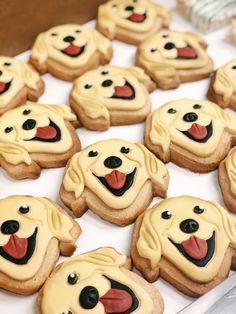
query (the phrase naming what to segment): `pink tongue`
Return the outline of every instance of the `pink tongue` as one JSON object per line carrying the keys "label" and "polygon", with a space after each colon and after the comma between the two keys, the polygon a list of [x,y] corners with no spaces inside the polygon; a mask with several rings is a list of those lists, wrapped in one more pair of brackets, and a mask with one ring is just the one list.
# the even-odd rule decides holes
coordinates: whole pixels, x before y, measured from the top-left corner
{"label": "pink tongue", "polygon": [[9,240],[7,244],[2,247],[3,250],[9,255],[16,259],[19,259],[23,258],[26,254],[28,246],[28,242],[27,239],[17,237],[14,233],[13,235],[11,235]]}
{"label": "pink tongue", "polygon": [[124,186],[126,180],[126,176],[125,174],[120,172],[117,170],[113,170],[112,172],[106,175],[105,174],[105,179],[108,185],[112,188],[118,190]]}
{"label": "pink tongue", "polygon": [[191,257],[197,260],[199,260],[205,258],[207,254],[208,248],[208,246],[206,240],[201,239],[195,236],[191,236],[188,240],[182,242],[182,245],[186,253]]}
{"label": "pink tongue", "polygon": [[189,59],[193,59],[197,57],[197,55],[194,49],[190,47],[187,46],[182,48],[177,48],[178,57],[181,58]]}
{"label": "pink tongue", "polygon": [[127,18],[133,22],[143,22],[145,18],[145,15],[143,14],[138,14],[134,13]]}
{"label": "pink tongue", "polygon": [[49,125],[48,126],[42,127],[38,127],[36,133],[35,137],[37,137],[43,139],[50,139],[55,138],[57,134],[56,129]]}
{"label": "pink tongue", "polygon": [[4,90],[6,86],[7,85],[3,82],[0,82],[0,94],[3,90],[4,92]]}
{"label": "pink tongue", "polygon": [[125,86],[115,86],[115,91],[113,95],[113,96],[120,97],[131,97],[133,93],[132,89],[127,85],[123,85]]}
{"label": "pink tongue", "polygon": [[72,44],[70,44],[67,48],[63,50],[66,54],[73,56],[79,54],[81,50],[81,47],[76,46]]}
{"label": "pink tongue", "polygon": [[188,129],[188,133],[191,134],[192,137],[196,139],[200,140],[206,137],[207,135],[207,128],[204,126],[202,126],[196,123],[193,123],[191,127],[191,128]]}
{"label": "pink tongue", "polygon": [[132,304],[132,298],[129,293],[123,290],[114,289],[110,289],[104,296],[100,298],[100,302],[104,305],[105,313],[123,313],[127,311],[131,308]]}

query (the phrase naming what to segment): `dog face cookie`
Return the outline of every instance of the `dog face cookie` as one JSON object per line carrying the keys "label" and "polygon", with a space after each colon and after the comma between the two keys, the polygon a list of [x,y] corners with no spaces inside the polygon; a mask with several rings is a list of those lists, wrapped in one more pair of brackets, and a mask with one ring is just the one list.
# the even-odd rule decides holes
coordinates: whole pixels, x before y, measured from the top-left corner
{"label": "dog face cookie", "polygon": [[0,200],[0,219],[1,223],[0,232],[0,286],[6,289],[17,293],[24,294],[32,293],[38,289],[43,283],[51,271],[58,257],[59,251],[63,255],[71,255],[76,248],[75,242],[81,232],[79,225],[75,222],[56,204],[45,198],[36,198],[29,196],[11,196]]}
{"label": "dog face cookie", "polygon": [[229,107],[235,110],[236,108],[236,85],[235,81],[236,77],[236,59],[234,59],[229,62],[218,69],[215,73],[211,80],[210,86],[208,92],[208,98],[224,108]]}
{"label": "dog face cookie", "polygon": [[223,111],[220,107],[213,103],[208,101],[201,101],[190,99],[180,99],[182,100],[172,101],[164,105],[155,111],[149,116],[146,127],[145,138],[145,143],[148,148],[159,156],[163,161],[167,162],[171,160],[175,163],[181,166],[186,167],[194,171],[205,172],[215,169],[230,149],[232,139],[236,134],[236,120],[234,116]]}
{"label": "dog face cookie", "polygon": [[184,293],[194,296],[198,296],[206,292],[222,281],[228,276],[232,257],[235,253],[236,243],[236,224],[226,210],[216,203],[189,196],[182,196],[165,200],[152,208],[147,210],[144,215],[138,219],[135,227],[132,248],[132,255],[135,264],[141,271],[145,277],[152,281],[157,279],[159,272],[163,278],[167,280]]}
{"label": "dog face cookie", "polygon": [[132,44],[138,44],[162,28],[168,27],[170,20],[170,13],[162,6],[156,4],[149,0],[111,0],[99,6],[97,21],[97,29],[101,31],[106,36],[111,39],[115,38]]}
{"label": "dog face cookie", "polygon": [[0,56],[0,115],[6,111],[10,109],[18,106],[25,102],[27,99],[36,101],[41,94],[43,93],[44,89],[44,84],[40,77],[40,75],[27,64],[25,62],[17,60],[13,58]]}
{"label": "dog face cookie", "polygon": [[84,314],[90,312],[97,314],[112,313],[134,313],[141,314],[145,312],[147,314],[159,314],[163,313],[163,301],[158,291],[144,280],[127,269],[127,257],[116,252],[113,248],[101,248],[69,259],[57,267],[46,282],[38,298],[39,310],[40,314],[55,314],[59,313],[70,314],[79,313]]}
{"label": "dog face cookie", "polygon": [[145,204],[149,204],[152,199],[153,195],[159,195],[165,197],[168,184],[168,172],[164,165],[151,153],[142,144],[134,144],[118,139],[112,139],[98,142],[85,148],[82,152],[74,155],[67,166],[60,193],[63,202],[71,208],[76,216],[82,215],[88,207],[104,219],[119,225],[126,225],[132,222],[145,208]]}
{"label": "dog face cookie", "polygon": [[104,64],[110,61],[112,54],[111,42],[97,31],[93,29],[89,29],[83,26],[74,24],[70,24],[66,25],[62,25],[54,27],[43,33],[39,34],[32,49],[30,61],[41,73],[49,72],[60,79],[68,80],[72,80],[90,69],[96,68],[100,64]]}
{"label": "dog face cookie", "polygon": [[[80,143],[74,128],[69,122],[76,121],[76,117],[71,111],[69,107],[61,105],[44,105],[31,103],[9,111],[0,117],[0,162],[2,167],[12,176],[17,178],[38,176],[40,172],[40,167],[54,167],[63,165],[73,154],[80,149]],[[25,169],[21,168],[21,172],[18,177],[19,168],[20,164]]]}
{"label": "dog face cookie", "polygon": [[202,38],[193,33],[185,33],[173,31],[166,31],[164,32],[160,32],[149,38],[139,45],[136,58],[136,63],[145,69],[145,70],[157,84],[160,88],[165,89],[176,88],[183,82],[199,80],[209,76],[213,69],[213,65],[212,61],[207,54],[205,50],[206,44]]}
{"label": "dog face cookie", "polygon": [[143,121],[151,109],[151,101],[147,90],[151,91],[154,89],[154,85],[148,76],[144,72],[143,70],[137,67],[127,68],[116,67],[107,65],[101,68],[87,72],[76,80],[70,97],[70,103],[74,111],[79,117],[83,125],[92,130],[102,130],[106,129],[111,125],[121,125],[135,123]]}

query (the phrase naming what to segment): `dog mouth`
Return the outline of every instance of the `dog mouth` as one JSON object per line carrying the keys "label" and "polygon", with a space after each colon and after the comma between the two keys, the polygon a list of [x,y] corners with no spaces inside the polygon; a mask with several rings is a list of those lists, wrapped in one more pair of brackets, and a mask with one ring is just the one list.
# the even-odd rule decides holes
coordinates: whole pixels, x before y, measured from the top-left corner
{"label": "dog mouth", "polygon": [[33,234],[28,238],[19,238],[16,234],[12,234],[9,239],[9,240],[5,245],[0,247],[0,256],[13,263],[18,265],[22,265],[27,264],[28,261],[32,256],[35,250],[36,242],[36,238],[38,230],[37,226]]}
{"label": "dog mouth", "polygon": [[84,51],[86,46],[86,45],[79,47],[81,46],[74,45],[72,42],[68,47],[63,50],[61,50],[61,52],[73,58],[80,56]]}
{"label": "dog mouth", "polygon": [[12,81],[6,82],[8,83],[2,82],[0,80],[0,95],[1,95],[7,91],[8,91],[11,86]]}
{"label": "dog mouth", "polygon": [[98,176],[93,173],[94,176],[99,179],[99,180],[110,192],[116,196],[122,196],[132,185],[134,181],[134,177],[137,169],[136,167],[131,173],[127,174],[121,172],[117,170],[113,170],[112,172],[108,174],[103,177],[102,176]]}
{"label": "dog mouth", "polygon": [[207,126],[203,126],[199,124],[195,123],[193,123],[191,127],[186,131],[183,131],[179,130],[179,131],[190,139],[197,142],[202,143],[204,143],[208,141],[211,137],[213,133],[212,120]]}
{"label": "dog mouth", "polygon": [[134,13],[132,13],[127,19],[132,22],[137,23],[141,23],[145,21],[147,17],[146,13],[142,14]]}
{"label": "dog mouth", "polygon": [[103,276],[110,282],[111,286],[111,287],[106,294],[101,297],[99,301],[103,304],[105,312],[106,313],[112,313],[129,314],[133,312],[138,308],[139,304],[139,302],[133,291],[128,287],[127,286],[107,277],[108,276]]}
{"label": "dog mouth", "polygon": [[32,141],[51,142],[57,142],[61,140],[61,131],[59,127],[52,121],[50,119],[50,124],[44,127],[37,127],[35,136],[31,139],[27,140],[24,141]]}
{"label": "dog mouth", "polygon": [[120,99],[129,100],[133,100],[135,97],[135,91],[133,86],[132,86],[127,80],[123,86],[115,86],[114,89],[114,93],[111,98]]}
{"label": "dog mouth", "polygon": [[173,245],[178,249],[180,253],[182,253],[184,257],[194,264],[199,267],[204,267],[211,259],[214,253],[215,249],[215,231],[213,231],[213,233],[211,237],[207,240],[202,239],[196,236],[192,236],[187,240],[186,240],[181,243],[175,243],[172,239],[168,238]]}
{"label": "dog mouth", "polygon": [[180,48],[176,47],[177,53],[177,58],[180,59],[196,59],[198,57],[197,53],[194,48],[190,47],[192,46],[187,45],[187,46]]}

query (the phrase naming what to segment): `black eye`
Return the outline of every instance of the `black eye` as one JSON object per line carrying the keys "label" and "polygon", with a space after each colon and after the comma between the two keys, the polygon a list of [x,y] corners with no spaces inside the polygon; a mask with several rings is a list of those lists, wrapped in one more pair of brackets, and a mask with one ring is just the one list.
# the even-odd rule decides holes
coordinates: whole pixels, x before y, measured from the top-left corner
{"label": "black eye", "polygon": [[199,205],[201,206],[195,206],[193,210],[196,214],[200,214],[204,212],[204,210],[205,210],[203,206]]}
{"label": "black eye", "polygon": [[13,129],[13,127],[6,127],[4,131],[6,132],[4,133],[10,133]]}
{"label": "black eye", "polygon": [[232,69],[236,70],[234,69],[236,69],[236,65],[235,65],[231,67],[233,68]]}
{"label": "black eye", "polygon": [[192,107],[195,109],[200,109],[202,106],[198,104],[196,104]]}
{"label": "black eye", "polygon": [[162,211],[161,217],[164,219],[169,219],[173,216],[172,215],[170,211],[164,211],[163,213]]}
{"label": "black eye", "polygon": [[55,33],[51,33],[51,36],[57,36],[59,34]]}
{"label": "black eye", "polygon": [[23,115],[27,115],[31,113],[31,110],[30,109],[26,109],[23,111]]}
{"label": "black eye", "polygon": [[5,61],[4,66],[10,66],[12,64],[8,62],[6,62]]}
{"label": "black eye", "polygon": [[74,314],[69,310],[67,310],[62,313],[63,314]]}
{"label": "black eye", "polygon": [[110,72],[106,71],[103,71],[102,70],[101,75],[106,75]]}
{"label": "black eye", "polygon": [[77,280],[78,282],[78,278],[77,274],[73,273],[72,273],[68,276],[67,281],[70,285],[72,285],[76,284]]}
{"label": "black eye", "polygon": [[19,208],[19,212],[23,214],[25,214],[29,212],[29,206],[25,205],[23,205]]}
{"label": "black eye", "polygon": [[151,51],[149,52],[153,53],[157,51],[159,49],[155,48],[153,48],[149,50]]}
{"label": "black eye", "polygon": [[163,34],[162,37],[164,38],[166,38],[170,35],[166,34]]}
{"label": "black eye", "polygon": [[75,30],[76,33],[80,33],[82,31],[80,30]]}
{"label": "black eye", "polygon": [[98,152],[94,150],[93,150],[89,152],[88,155],[90,157],[96,157],[98,154]]}
{"label": "black eye", "polygon": [[129,153],[130,149],[127,147],[123,146],[120,150],[121,153],[125,153],[125,154]]}
{"label": "black eye", "polygon": [[93,86],[88,84],[87,84],[83,87],[86,89],[89,89]]}
{"label": "black eye", "polygon": [[168,108],[168,113],[172,114],[176,113],[176,109],[172,108],[170,108],[169,110]]}

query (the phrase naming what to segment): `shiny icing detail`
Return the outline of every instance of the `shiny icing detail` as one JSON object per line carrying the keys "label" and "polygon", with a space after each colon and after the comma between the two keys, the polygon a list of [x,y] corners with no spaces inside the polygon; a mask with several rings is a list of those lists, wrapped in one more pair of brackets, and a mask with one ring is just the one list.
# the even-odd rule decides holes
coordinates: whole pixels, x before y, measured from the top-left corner
{"label": "shiny icing detail", "polygon": [[202,214],[204,211],[205,210],[203,206],[200,206],[196,205],[193,210],[194,212],[198,214]]}
{"label": "shiny icing detail", "polygon": [[130,150],[128,147],[123,146],[120,151],[121,153],[128,154]]}
{"label": "shiny icing detail", "polygon": [[78,281],[78,277],[76,273],[71,273],[68,277],[68,279],[67,280],[70,285],[75,285],[77,282]]}
{"label": "shiny icing detail", "polygon": [[163,213],[162,211],[161,217],[164,219],[169,219],[173,216],[172,215],[170,211],[164,211]]}

